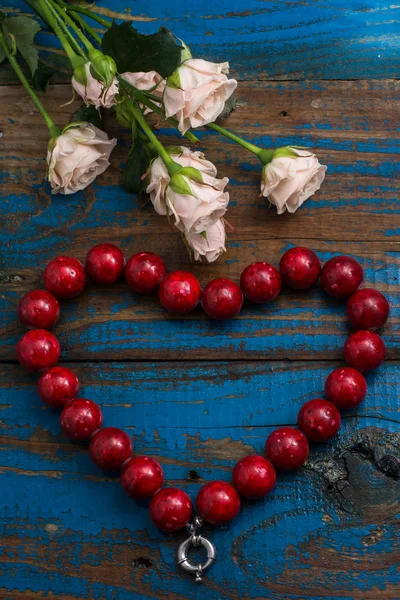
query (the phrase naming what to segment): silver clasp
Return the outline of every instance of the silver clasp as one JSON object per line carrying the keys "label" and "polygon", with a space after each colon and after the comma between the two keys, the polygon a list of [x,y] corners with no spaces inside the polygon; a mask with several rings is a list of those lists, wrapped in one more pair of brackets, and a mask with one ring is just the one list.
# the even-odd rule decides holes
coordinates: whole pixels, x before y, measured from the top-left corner
{"label": "silver clasp", "polygon": [[[178,565],[191,574],[195,575],[195,582],[201,582],[203,577],[204,571],[210,567],[216,559],[216,550],[214,545],[210,541],[199,534],[197,536],[197,529],[203,525],[203,520],[199,517],[195,517],[194,522],[186,526],[191,536],[179,545],[177,556]],[[188,559],[188,550],[192,547],[198,547],[200,546],[206,549],[207,555],[207,559],[204,563],[196,565]]]}

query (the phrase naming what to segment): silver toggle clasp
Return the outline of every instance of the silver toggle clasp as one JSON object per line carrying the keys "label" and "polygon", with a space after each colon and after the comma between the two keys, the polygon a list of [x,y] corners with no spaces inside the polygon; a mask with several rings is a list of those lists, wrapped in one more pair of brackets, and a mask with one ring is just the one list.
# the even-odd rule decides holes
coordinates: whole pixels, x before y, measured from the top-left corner
{"label": "silver toggle clasp", "polygon": [[[206,538],[200,535],[197,535],[197,529],[203,525],[203,520],[199,517],[195,517],[194,523],[188,524],[187,528],[191,535],[183,542],[180,545],[177,552],[177,558],[178,564],[186,571],[194,575],[195,575],[195,582],[201,582],[203,577],[204,571],[210,567],[216,559],[216,550],[214,545]],[[188,551],[192,546],[197,547],[202,546],[206,551],[207,555],[207,559],[204,563],[196,565],[188,559]]]}

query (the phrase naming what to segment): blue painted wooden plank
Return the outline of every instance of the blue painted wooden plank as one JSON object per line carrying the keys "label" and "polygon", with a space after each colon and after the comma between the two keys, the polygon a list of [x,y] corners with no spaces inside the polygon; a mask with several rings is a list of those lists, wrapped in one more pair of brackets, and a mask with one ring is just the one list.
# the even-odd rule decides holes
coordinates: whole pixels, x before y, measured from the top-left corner
{"label": "blue painted wooden plank", "polygon": [[[187,317],[181,318],[168,315],[159,304],[157,297],[144,299],[133,294],[124,286],[116,286],[111,292],[93,289],[81,297],[63,305],[63,316],[54,330],[62,345],[62,359],[95,357],[108,359],[122,357],[155,357],[164,358],[176,356],[176,352],[191,352],[186,356],[206,358],[226,356],[269,358],[296,358],[314,356],[324,359],[341,357],[343,345],[349,332],[344,303],[329,299],[318,289],[303,295],[283,293],[271,306],[257,307],[246,304],[240,316],[229,322],[216,322],[207,318],[199,308]],[[400,272],[398,262],[388,253],[386,260],[387,268],[377,271],[375,264],[370,268],[367,261],[356,255],[364,266],[367,284],[382,290],[387,295],[391,305],[391,320],[382,333],[391,358],[398,356],[400,310],[398,284]],[[33,287],[41,287],[41,271],[36,271],[34,282],[21,289],[18,281],[18,292],[7,292],[0,300],[0,306],[4,315],[7,332],[0,342],[0,350],[3,358],[15,357],[15,345],[25,329],[17,322],[16,309],[22,293]],[[224,274],[238,280],[243,265],[239,262],[230,265]],[[203,286],[211,277],[205,273],[200,279]],[[320,257],[325,260],[336,253],[325,253]],[[24,277],[24,272],[17,271],[16,277]]]}
{"label": "blue painted wooden plank", "polygon": [[[148,521],[145,507],[135,507],[127,498],[120,499],[117,485],[85,486],[77,481],[52,482],[48,485],[40,485],[38,478],[25,480],[19,476],[17,480],[11,476],[10,481],[33,499],[28,514],[18,509],[19,525],[15,528],[7,516],[2,518],[2,540],[9,540],[9,545],[3,549],[0,571],[0,589],[29,590],[44,597],[52,593],[57,599],[70,598],[134,599],[140,598],[196,598],[235,598],[238,590],[248,598],[351,598],[396,598],[398,589],[398,570],[395,560],[398,549],[391,525],[384,528],[376,543],[367,543],[376,533],[377,523],[357,524],[353,516],[338,515],[334,507],[319,509],[317,503],[323,500],[316,484],[300,481],[293,487],[281,483],[282,494],[273,494],[267,502],[246,506],[239,519],[228,528],[210,530],[210,536],[219,550],[218,561],[206,579],[203,589],[197,589],[194,583],[177,570],[174,559],[175,550],[182,536],[161,536]],[[39,513],[35,493],[52,499],[52,506],[44,506]],[[94,496],[98,513],[111,516],[99,526],[96,516],[92,514]],[[134,568],[132,562],[144,556],[150,564],[149,568]],[[310,567],[315,556],[322,556],[317,575],[312,575]],[[9,496],[8,488],[5,494],[6,507],[16,499]],[[95,571],[100,572],[99,582],[94,579]],[[313,496],[312,500],[302,490]],[[371,570],[362,570],[370,565]]]}
{"label": "blue painted wooden plank", "polygon": [[[40,405],[30,376],[22,375],[19,366],[5,365],[0,377],[0,474],[4,492],[0,506],[0,599],[27,600],[55,597],[59,600],[168,598],[267,598],[274,600],[309,598],[359,598],[371,600],[399,598],[398,482],[382,470],[378,458],[398,455],[399,425],[398,363],[389,363],[370,377],[371,391],[364,407],[346,416],[340,437],[326,448],[315,449],[306,469],[294,475],[280,476],[278,488],[266,503],[248,505],[231,528],[212,532],[222,558],[203,591],[171,568],[178,539],[162,536],[149,522],[147,510],[124,497],[116,480],[102,475],[89,461],[85,449],[69,444],[59,433],[57,416]],[[296,242],[313,246],[325,260],[335,253],[351,253],[364,264],[368,281],[388,293],[394,310],[385,335],[392,357],[398,357],[399,298],[398,234],[397,127],[394,83],[302,82],[282,84],[266,83],[244,87],[242,102],[228,123],[251,139],[280,144],[294,141],[317,148],[330,173],[322,194],[308,202],[294,219],[273,217],[257,200],[258,166],[212,135],[202,135],[202,144],[232,180],[232,220],[236,230],[230,237],[228,257],[211,267],[192,267],[176,241],[150,209],[139,210],[139,204],[119,188],[119,171],[128,147],[127,136],[122,139],[111,170],[90,190],[72,198],[51,199],[43,188],[45,136],[42,125],[28,103],[20,102],[20,89],[3,88],[7,106],[16,106],[3,135],[1,258],[2,309],[7,327],[0,356],[10,360],[12,345],[22,331],[16,324],[15,309],[20,294],[41,283],[41,265],[58,253],[68,252],[82,259],[88,246],[108,238],[131,253],[146,246],[163,254],[170,268],[194,268],[203,283],[222,273],[237,279],[245,263],[262,257],[276,264],[282,252]],[[203,480],[229,477],[233,463],[248,452],[259,451],[273,426],[294,421],[300,402],[319,394],[331,364],[209,363],[200,364],[82,364],[77,367],[84,383],[84,393],[101,403],[108,423],[128,428],[139,452],[159,457],[171,482],[185,487],[193,497]],[[239,320],[223,325],[204,320],[198,311],[186,319],[167,319],[155,300],[133,298],[123,285],[107,290],[93,290],[64,308],[60,328],[65,358],[179,357],[306,357],[316,359],[338,356],[347,331],[342,306],[314,291],[311,295],[284,294],[278,303],[266,309],[248,306]],[[59,109],[67,89],[59,86],[46,98],[60,123],[67,119],[66,109]],[[163,139],[173,140],[170,131],[162,130]]]}
{"label": "blue painted wooden plank", "polygon": [[[142,33],[154,32],[160,25],[165,25],[190,46],[194,55],[216,61],[229,60],[235,75],[241,78],[266,79],[274,78],[291,79],[325,78],[332,79],[377,78],[396,78],[398,74],[399,39],[398,34],[398,6],[387,0],[368,0],[350,5],[344,0],[336,0],[327,3],[320,0],[301,2],[246,0],[222,0],[217,3],[211,1],[181,0],[171,3],[158,0],[149,4],[143,0],[137,0],[133,3],[128,0],[110,0],[97,6],[101,13],[119,19],[131,19]],[[23,0],[14,0],[11,7],[14,12],[28,12]],[[49,35],[43,34],[37,38],[42,45],[54,44]]]}
{"label": "blue painted wooden plank", "polygon": [[[122,246],[128,255],[146,249],[161,253],[169,270],[181,268],[194,271],[203,285],[214,277],[223,275],[238,280],[245,264],[262,259],[277,265],[282,253],[293,244],[307,245],[317,250],[323,262],[335,254],[351,254],[364,265],[367,284],[376,286],[389,296],[393,315],[383,333],[392,357],[398,354],[399,303],[399,265],[397,235],[400,230],[396,157],[398,152],[396,86],[391,82],[320,82],[273,82],[242,84],[239,108],[228,118],[228,125],[253,141],[278,145],[291,142],[316,148],[321,161],[328,163],[328,175],[322,189],[293,216],[279,217],[258,198],[260,166],[229,142],[221,142],[215,135],[201,134],[203,147],[208,155],[231,180],[231,200],[228,217],[234,228],[229,234],[228,253],[213,265],[191,265],[185,249],[178,236],[170,233],[165,219],[155,215],[151,206],[141,207],[140,202],[122,190],[120,183],[120,169],[126,159],[129,140],[126,133],[121,137],[112,168],[85,192],[68,198],[50,197],[43,185],[46,136],[39,115],[31,114],[30,105],[17,102],[18,88],[6,88],[6,100],[16,107],[12,119],[5,129],[0,211],[1,215],[0,243],[3,255],[0,304],[7,330],[0,342],[0,355],[4,360],[14,355],[14,345],[22,331],[16,324],[15,311],[19,297],[30,288],[42,286],[41,273],[48,260],[61,253],[73,255],[83,260],[89,247],[106,239]],[[57,329],[63,346],[63,359],[128,357],[173,358],[176,350],[190,357],[254,357],[260,358],[339,357],[347,331],[343,305],[327,298],[316,290],[310,294],[285,294],[268,308],[246,305],[241,317],[229,323],[219,324],[206,320],[199,310],[184,319],[167,317],[155,299],[134,297],[122,284],[108,291],[90,288],[87,295],[63,306],[63,316]],[[47,100],[54,110],[60,123],[67,120],[66,109],[60,107],[66,95],[66,86],[53,86]],[[177,142],[165,128],[162,139]],[[116,128],[108,119],[104,126],[112,132]],[[280,116],[283,107],[287,116]]]}
{"label": "blue painted wooden plank", "polygon": [[[157,419],[157,427],[167,432],[182,419],[181,411],[185,410],[188,418],[191,414],[197,428],[207,430],[220,423],[224,427],[269,427],[282,423],[295,424],[298,409],[303,402],[322,395],[326,376],[341,363],[265,362],[210,362],[205,363],[189,362],[131,363],[117,362],[105,363],[98,369],[95,363],[65,363],[77,372],[82,383],[84,396],[102,403],[107,420],[114,419],[112,425],[124,422],[136,436],[148,436],[142,443],[153,440],[152,422]],[[58,421],[54,419],[56,412],[42,404],[36,392],[37,375],[26,373],[20,365],[11,367],[10,375],[4,367],[2,376],[1,419],[8,435],[21,440],[30,439],[36,427],[41,427],[53,438],[57,438],[59,431]],[[368,398],[357,410],[346,413],[348,417],[360,416],[396,420],[399,401],[398,363],[387,361],[376,371],[365,375],[369,386]],[[179,423],[180,429],[185,429],[185,423]]]}
{"label": "blue painted wooden plank", "polygon": [[[399,434],[397,364],[387,364],[370,379],[370,391],[364,405],[346,416],[343,429],[335,443],[314,447],[308,466],[297,473],[279,475],[278,487],[264,503],[245,503],[240,517],[228,527],[207,529],[219,551],[219,559],[201,591],[174,567],[174,552],[182,536],[163,536],[150,522],[145,503],[135,503],[125,496],[115,478],[105,476],[91,464],[84,448],[69,443],[59,432],[57,413],[42,407],[31,378],[18,367],[2,367],[1,401],[0,476],[3,483],[0,510],[0,589],[64,599],[200,598],[205,592],[210,599],[235,598],[238,590],[245,598],[353,598],[362,593],[365,599],[394,597],[399,582],[396,558],[399,548],[394,531],[399,485],[351,450],[362,438],[363,431],[378,431],[383,440]],[[107,423],[126,428],[133,436],[137,453],[147,453],[161,460],[170,484],[183,486],[194,499],[201,482],[217,478],[228,480],[234,462],[251,451],[261,452],[267,434],[278,424],[294,422],[298,404],[321,392],[322,381],[334,365],[229,363],[175,364],[73,364],[82,380],[84,395],[101,403]],[[343,495],[329,490],[337,480],[346,482]],[[358,498],[359,470],[363,473],[363,496]],[[341,462],[343,453],[347,453],[347,476]],[[373,571],[365,567],[372,561],[375,566]],[[310,568],[320,561],[318,572]]]}

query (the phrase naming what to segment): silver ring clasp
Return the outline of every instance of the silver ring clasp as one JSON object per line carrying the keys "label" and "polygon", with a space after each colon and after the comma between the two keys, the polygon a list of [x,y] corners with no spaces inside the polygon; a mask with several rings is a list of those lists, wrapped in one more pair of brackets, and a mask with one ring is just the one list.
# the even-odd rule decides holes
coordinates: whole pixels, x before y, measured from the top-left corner
{"label": "silver ring clasp", "polygon": [[[200,535],[196,535],[196,528],[198,524],[194,525],[189,525],[188,529],[193,534],[179,545],[177,553],[177,561],[179,566],[189,573],[195,575],[195,582],[201,582],[203,577],[204,571],[210,567],[216,559],[216,550],[214,545],[206,538]],[[195,565],[188,557],[188,553],[191,547],[198,547],[201,546],[206,550],[207,557],[206,562]]]}

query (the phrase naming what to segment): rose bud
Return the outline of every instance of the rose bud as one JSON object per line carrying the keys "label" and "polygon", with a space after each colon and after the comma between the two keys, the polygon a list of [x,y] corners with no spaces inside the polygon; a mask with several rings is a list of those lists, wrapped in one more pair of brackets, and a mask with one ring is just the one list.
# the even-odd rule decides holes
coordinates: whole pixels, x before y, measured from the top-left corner
{"label": "rose bud", "polygon": [[193,152],[183,147],[166,148],[170,155],[177,164],[183,167],[171,177],[166,167],[160,156],[151,163],[147,190],[156,212],[161,215],[166,215],[175,219],[174,225],[184,233],[201,233],[208,230],[225,214],[229,200],[229,193],[224,191],[229,178],[216,179],[217,170],[213,163],[206,160],[201,152]]}
{"label": "rose bud", "polygon": [[223,111],[227,100],[231,97],[237,86],[236,80],[228,78],[226,74],[229,73],[229,62],[216,64],[202,59],[195,59],[191,58],[185,60],[167,80],[163,100],[166,118],[174,117],[178,120],[178,130],[183,134],[190,128],[203,126],[216,120]]}
{"label": "rose bud", "polygon": [[[150,71],[148,72],[125,72],[121,74],[121,78],[123,79],[132,86],[139,90],[144,90],[149,91],[154,95],[159,97],[161,102],[166,83],[164,79],[155,71]],[[147,115],[153,112],[150,108],[142,106],[143,114]]]}
{"label": "rose bud", "polygon": [[226,251],[225,242],[226,238],[224,222],[221,218],[207,230],[200,233],[185,233],[184,236],[189,249],[193,251],[194,260],[199,261],[204,257],[208,263],[214,262],[222,254]]}
{"label": "rose bud", "polygon": [[86,62],[85,64],[75,69],[72,78],[72,86],[77,93],[84,101],[86,105],[93,105],[97,109],[101,107],[110,108],[116,104],[116,95],[119,93],[118,82],[116,78],[114,78],[109,86],[107,86],[100,80],[92,74],[92,65],[90,62]]}
{"label": "rose bud", "polygon": [[72,124],[65,127],[61,135],[50,140],[47,153],[48,177],[52,188],[52,193],[71,194],[84,189],[100,174],[104,172],[109,165],[109,157],[117,142],[115,138],[110,140],[104,132],[90,123]]}
{"label": "rose bud", "polygon": [[262,196],[267,197],[270,203],[276,206],[279,215],[287,211],[293,213],[311,196],[319,189],[325,177],[326,166],[320,164],[316,156],[311,151],[297,148],[283,147],[271,152],[271,159],[264,164],[262,175],[261,190]]}

